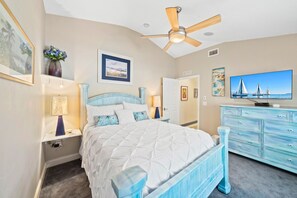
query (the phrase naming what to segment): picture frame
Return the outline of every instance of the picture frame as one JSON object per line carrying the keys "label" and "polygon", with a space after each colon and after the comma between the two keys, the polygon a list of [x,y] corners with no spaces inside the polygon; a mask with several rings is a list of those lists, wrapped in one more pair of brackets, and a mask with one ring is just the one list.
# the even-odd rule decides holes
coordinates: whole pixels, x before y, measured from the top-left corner
{"label": "picture frame", "polygon": [[128,85],[132,85],[133,81],[133,59],[130,57],[125,56],[116,54],[109,52],[98,50],[98,82],[107,83],[121,84]]}
{"label": "picture frame", "polygon": [[198,98],[198,88],[194,88],[194,95],[193,93],[194,97],[194,98]]}
{"label": "picture frame", "polygon": [[181,101],[187,101],[188,99],[188,86],[181,86]]}
{"label": "picture frame", "polygon": [[216,68],[212,70],[212,96],[224,97],[225,95],[225,68],[223,67],[219,68]]}
{"label": "picture frame", "polygon": [[34,85],[34,74],[35,68],[34,64],[35,56],[35,48],[33,44],[15,17],[12,12],[3,0],[0,0],[0,77],[9,80],[29,85]]}

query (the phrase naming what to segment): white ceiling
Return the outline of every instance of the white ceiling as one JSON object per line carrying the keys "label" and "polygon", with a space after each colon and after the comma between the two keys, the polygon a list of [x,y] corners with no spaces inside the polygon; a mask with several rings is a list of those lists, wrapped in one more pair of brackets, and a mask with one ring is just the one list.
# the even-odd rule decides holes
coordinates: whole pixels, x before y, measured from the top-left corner
{"label": "white ceiling", "polygon": [[[172,57],[178,57],[224,42],[276,36],[280,35],[297,33],[297,0],[183,0],[145,0],[54,0],[44,0],[46,13],[90,20],[95,21],[119,25],[129,28],[143,34],[162,34],[167,33],[170,27],[165,11],[165,7],[181,6],[183,10],[179,15],[180,25],[186,27],[190,26],[215,15],[221,14],[222,19],[221,23],[201,30],[191,34],[189,36],[202,42],[201,46],[196,48],[185,43],[175,44],[167,51]],[[165,38],[150,39],[162,49],[168,41],[166,37]],[[204,32],[213,32],[214,36],[204,36]],[[150,23],[150,28],[144,28],[143,23]]]}

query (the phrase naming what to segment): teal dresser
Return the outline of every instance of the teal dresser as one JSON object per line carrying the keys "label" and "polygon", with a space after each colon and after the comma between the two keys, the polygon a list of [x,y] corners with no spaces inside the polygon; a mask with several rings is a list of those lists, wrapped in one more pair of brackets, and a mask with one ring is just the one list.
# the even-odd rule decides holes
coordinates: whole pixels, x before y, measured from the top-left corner
{"label": "teal dresser", "polygon": [[221,105],[221,125],[230,127],[231,129],[229,136],[229,151],[241,155],[281,168],[294,173],[297,173],[297,109],[285,108],[260,107],[250,106]]}

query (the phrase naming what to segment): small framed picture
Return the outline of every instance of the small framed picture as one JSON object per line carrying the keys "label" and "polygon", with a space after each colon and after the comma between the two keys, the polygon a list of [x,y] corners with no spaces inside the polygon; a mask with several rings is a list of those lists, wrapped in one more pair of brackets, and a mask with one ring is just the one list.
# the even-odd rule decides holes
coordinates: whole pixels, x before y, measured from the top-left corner
{"label": "small framed picture", "polygon": [[125,56],[119,55],[104,51],[98,50],[98,82],[109,83],[132,85],[133,66],[133,62],[132,58]]}
{"label": "small framed picture", "polygon": [[223,67],[221,68],[216,68],[212,70],[212,95],[215,96],[224,97],[225,95],[225,68]]}
{"label": "small framed picture", "polygon": [[181,86],[181,101],[187,101],[188,99],[188,86]]}
{"label": "small framed picture", "polygon": [[196,88],[194,88],[194,98],[198,98],[198,89]]}

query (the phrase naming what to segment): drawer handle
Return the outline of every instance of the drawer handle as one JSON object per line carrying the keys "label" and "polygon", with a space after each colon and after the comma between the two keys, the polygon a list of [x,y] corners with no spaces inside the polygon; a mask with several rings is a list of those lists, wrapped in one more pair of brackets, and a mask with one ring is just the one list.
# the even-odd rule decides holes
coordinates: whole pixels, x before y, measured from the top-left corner
{"label": "drawer handle", "polygon": [[286,131],[290,132],[294,132],[294,130],[293,129],[289,129]]}
{"label": "drawer handle", "polygon": [[287,161],[292,162],[292,159],[287,159]]}
{"label": "drawer handle", "polygon": [[293,145],[292,144],[288,144],[289,147],[293,147]]}
{"label": "drawer handle", "polygon": [[287,115],[280,114],[276,116],[279,118],[285,118],[286,116]]}

